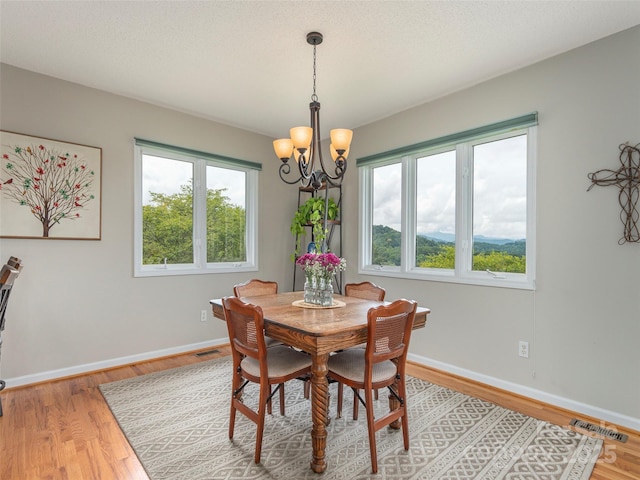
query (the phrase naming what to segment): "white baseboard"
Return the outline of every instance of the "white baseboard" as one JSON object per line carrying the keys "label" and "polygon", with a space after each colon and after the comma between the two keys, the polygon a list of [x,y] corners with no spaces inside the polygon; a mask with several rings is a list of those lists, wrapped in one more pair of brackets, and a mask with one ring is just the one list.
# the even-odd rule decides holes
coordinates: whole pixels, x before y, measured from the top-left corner
{"label": "white baseboard", "polygon": [[228,337],[219,339],[174,347],[166,349],[153,351],[91,363],[60,369],[47,371],[34,374],[5,379],[7,388],[15,387],[47,381],[86,373],[154,359],[212,347],[219,345],[228,344]]}
{"label": "white baseboard", "polygon": [[640,431],[640,418],[636,418],[573,400],[504,380],[479,373],[425,357],[409,353],[408,359],[432,368],[473,380],[520,395],[594,418],[610,422],[616,425]]}

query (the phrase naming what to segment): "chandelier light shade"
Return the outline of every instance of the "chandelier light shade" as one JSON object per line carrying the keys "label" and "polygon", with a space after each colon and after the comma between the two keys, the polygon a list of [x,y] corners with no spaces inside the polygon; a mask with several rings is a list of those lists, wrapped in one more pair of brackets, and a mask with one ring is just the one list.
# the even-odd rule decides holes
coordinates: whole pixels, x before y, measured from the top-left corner
{"label": "chandelier light shade", "polygon": [[276,155],[279,158],[289,159],[293,152],[293,141],[289,138],[282,139],[274,140],[273,144]]}
{"label": "chandelier light shade", "polygon": [[[276,156],[282,161],[279,171],[280,177],[285,183],[292,184],[300,183],[304,187],[311,187],[317,191],[325,182],[334,185],[340,185],[347,169],[347,158],[353,134],[352,130],[344,129],[335,129],[330,131],[331,144],[330,149],[331,160],[326,166],[322,156],[319,112],[320,106],[316,92],[316,46],[322,43],[323,37],[321,33],[311,31],[307,36],[307,43],[313,46],[313,92],[309,106],[311,126],[298,126],[290,129],[290,138],[274,140],[273,145]],[[297,171],[292,171],[292,158],[297,163]]]}

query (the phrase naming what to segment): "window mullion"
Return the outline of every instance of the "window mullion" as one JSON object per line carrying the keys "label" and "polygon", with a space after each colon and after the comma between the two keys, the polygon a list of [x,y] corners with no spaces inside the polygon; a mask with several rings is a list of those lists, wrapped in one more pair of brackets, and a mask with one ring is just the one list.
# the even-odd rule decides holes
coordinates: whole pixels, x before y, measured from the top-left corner
{"label": "window mullion", "polygon": [[456,145],[456,166],[457,170],[456,179],[456,248],[455,267],[456,275],[462,275],[471,270],[472,250],[472,212],[473,172],[472,149],[468,143],[465,143]]}
{"label": "window mullion", "polygon": [[137,147],[134,150],[134,203],[135,207],[134,212],[134,273],[142,268],[143,260],[143,230],[142,197],[142,183],[143,185],[142,159],[143,153],[141,148]]}
{"label": "window mullion", "polygon": [[402,207],[403,211],[402,220],[402,236],[401,269],[405,272],[415,269],[417,221],[416,206],[416,196],[417,192],[416,177],[416,156],[407,156],[403,158],[402,190],[404,194],[402,197]]}
{"label": "window mullion", "polygon": [[207,244],[207,223],[206,200],[206,164],[204,160],[197,160],[194,162],[193,209],[193,226],[194,263],[199,268],[203,268],[207,262],[207,256],[206,252]]}
{"label": "window mullion", "polygon": [[[246,251],[246,258],[245,262],[249,265],[257,265],[258,261],[258,251],[257,246],[259,243],[259,236],[257,219],[258,203],[259,196],[258,187],[257,171],[248,170],[246,176],[245,193],[246,197],[245,202],[246,207],[245,210],[247,216],[246,221],[245,243]],[[255,242],[250,240],[256,238]],[[204,255],[207,253],[205,248]]]}
{"label": "window mullion", "polygon": [[537,179],[536,175],[537,167],[537,127],[531,127],[527,129],[527,216],[526,239],[526,275],[533,287],[535,286],[536,268],[535,254],[536,250],[536,199]]}
{"label": "window mullion", "polygon": [[373,239],[372,222],[373,209],[372,206],[373,190],[372,186],[373,168],[361,168],[359,176],[362,193],[360,202],[359,243],[360,247],[359,269],[361,273],[365,267],[372,264],[372,243]]}

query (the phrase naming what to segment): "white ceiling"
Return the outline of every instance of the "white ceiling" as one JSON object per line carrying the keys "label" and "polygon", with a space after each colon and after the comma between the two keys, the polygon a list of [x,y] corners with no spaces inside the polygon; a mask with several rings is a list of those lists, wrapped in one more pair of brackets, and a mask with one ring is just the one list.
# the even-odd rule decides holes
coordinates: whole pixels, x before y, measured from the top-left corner
{"label": "white ceiling", "polygon": [[321,105],[322,135],[326,137],[330,128],[354,128],[640,24],[640,1],[173,1],[0,1],[0,62],[229,124],[274,137],[288,136],[288,128],[309,123],[308,105],[312,91],[312,47],[306,43],[306,33],[319,30],[325,39],[317,49],[317,92]]}

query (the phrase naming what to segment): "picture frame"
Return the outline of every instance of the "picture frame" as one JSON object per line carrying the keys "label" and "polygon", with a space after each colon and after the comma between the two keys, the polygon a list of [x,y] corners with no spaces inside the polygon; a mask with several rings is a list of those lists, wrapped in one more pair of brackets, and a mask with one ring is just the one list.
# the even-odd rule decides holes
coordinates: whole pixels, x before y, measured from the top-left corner
{"label": "picture frame", "polygon": [[101,222],[102,148],[0,130],[0,238],[17,238],[83,240],[101,240]]}

